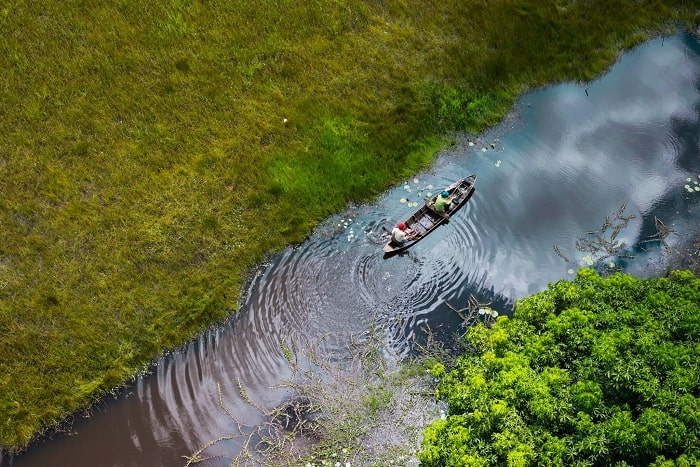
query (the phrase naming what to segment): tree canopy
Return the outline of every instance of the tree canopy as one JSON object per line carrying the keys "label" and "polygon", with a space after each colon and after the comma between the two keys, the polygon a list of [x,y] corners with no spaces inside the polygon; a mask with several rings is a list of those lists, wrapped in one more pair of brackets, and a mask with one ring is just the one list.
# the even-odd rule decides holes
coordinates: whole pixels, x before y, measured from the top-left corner
{"label": "tree canopy", "polygon": [[426,427],[420,459],[423,466],[549,465],[554,466],[696,466],[700,460],[700,280],[689,271],[675,271],[665,278],[643,279],[619,273],[603,278],[592,269],[582,269],[574,281],[563,280],[550,285],[547,290],[517,302],[513,318],[500,317],[493,326],[474,325],[466,335],[469,351],[457,358],[452,369],[441,376],[436,395],[447,403],[448,415]]}

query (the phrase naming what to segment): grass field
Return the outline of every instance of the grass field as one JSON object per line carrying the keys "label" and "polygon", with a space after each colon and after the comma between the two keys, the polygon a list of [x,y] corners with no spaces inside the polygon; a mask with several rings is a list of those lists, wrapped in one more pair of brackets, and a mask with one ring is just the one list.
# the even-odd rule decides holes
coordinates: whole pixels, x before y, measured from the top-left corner
{"label": "grass field", "polygon": [[34,1],[7,0],[0,5],[0,223],[0,451],[19,451],[36,436],[116,387],[165,350],[178,346],[236,309],[247,271],[267,254],[291,242],[300,242],[318,221],[354,201],[366,200],[430,163],[451,130],[479,131],[497,122],[519,93],[556,80],[589,80],[606,69],[621,51],[651,36],[696,26],[700,1],[395,0],[257,1],[190,0]]}

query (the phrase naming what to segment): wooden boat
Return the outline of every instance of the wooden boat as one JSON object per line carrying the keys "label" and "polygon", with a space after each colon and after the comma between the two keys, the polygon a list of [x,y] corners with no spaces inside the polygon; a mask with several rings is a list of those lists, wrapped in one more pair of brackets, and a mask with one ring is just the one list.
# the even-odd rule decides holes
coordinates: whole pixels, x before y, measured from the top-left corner
{"label": "wooden boat", "polygon": [[406,250],[418,242],[432,232],[439,226],[447,223],[450,216],[454,215],[458,210],[466,204],[473,194],[476,175],[473,174],[455,182],[443,190],[449,192],[452,203],[447,213],[439,213],[434,210],[433,205],[440,192],[431,198],[426,198],[425,204],[403,222],[407,225],[407,231],[412,231],[415,236],[401,244],[397,244],[391,239],[386,243],[383,249],[385,258]]}

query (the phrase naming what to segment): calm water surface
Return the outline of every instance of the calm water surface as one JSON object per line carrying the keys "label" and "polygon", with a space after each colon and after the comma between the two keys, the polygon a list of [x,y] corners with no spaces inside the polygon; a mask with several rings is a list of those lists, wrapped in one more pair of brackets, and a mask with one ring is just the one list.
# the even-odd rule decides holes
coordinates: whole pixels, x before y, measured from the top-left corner
{"label": "calm water surface", "polygon": [[[383,328],[392,353],[405,354],[408,342],[427,324],[439,333],[455,333],[458,322],[446,304],[463,307],[471,293],[503,313],[510,313],[516,299],[545,289],[550,282],[573,277],[572,272],[585,263],[585,253],[576,250],[576,240],[600,226],[625,203],[625,214],[636,216],[619,236],[635,254],[632,260],[616,261],[616,267],[646,277],[658,274],[665,266],[664,247],[646,240],[655,233],[655,217],[679,232],[666,240],[673,249],[682,249],[698,230],[700,191],[694,190],[700,180],[700,47],[693,37],[682,35],[650,42],[624,56],[605,76],[587,85],[560,84],[523,96],[504,123],[470,144],[467,139],[439,157],[430,172],[418,174],[369,205],[359,206],[326,221],[304,245],[284,250],[261,269],[250,288],[243,309],[225,325],[211,330],[182,350],[162,359],[152,375],[137,380],[125,391],[99,405],[89,419],[74,420],[72,436],[61,436],[32,447],[26,454],[0,463],[15,466],[183,466],[183,457],[210,440],[233,431],[232,421],[218,408],[218,383],[227,406],[238,418],[254,425],[260,420],[257,411],[241,400],[235,381],[239,381],[255,401],[272,408],[284,399],[285,391],[269,389],[290,373],[279,343],[324,337],[323,351],[339,350],[350,335],[359,335],[375,323]],[[408,205],[470,173],[478,173],[477,190],[469,204],[450,222],[402,256],[384,260],[380,251],[385,229],[414,209]],[[212,453],[237,450],[235,443],[221,444]],[[554,245],[572,262],[567,263],[555,252]],[[227,465],[224,460],[203,465]]]}

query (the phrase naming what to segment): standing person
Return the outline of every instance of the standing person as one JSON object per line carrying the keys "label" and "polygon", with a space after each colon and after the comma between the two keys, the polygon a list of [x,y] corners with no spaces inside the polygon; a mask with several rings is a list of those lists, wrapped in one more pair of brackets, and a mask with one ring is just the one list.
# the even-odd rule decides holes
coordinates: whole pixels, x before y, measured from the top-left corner
{"label": "standing person", "polygon": [[406,223],[401,223],[392,229],[391,234],[391,239],[397,244],[403,244],[405,241],[413,239],[415,235],[410,229],[407,229]]}
{"label": "standing person", "polygon": [[442,214],[446,214],[447,210],[448,210],[451,203],[449,196],[450,195],[448,191],[442,191],[438,196],[434,204],[435,211]]}

